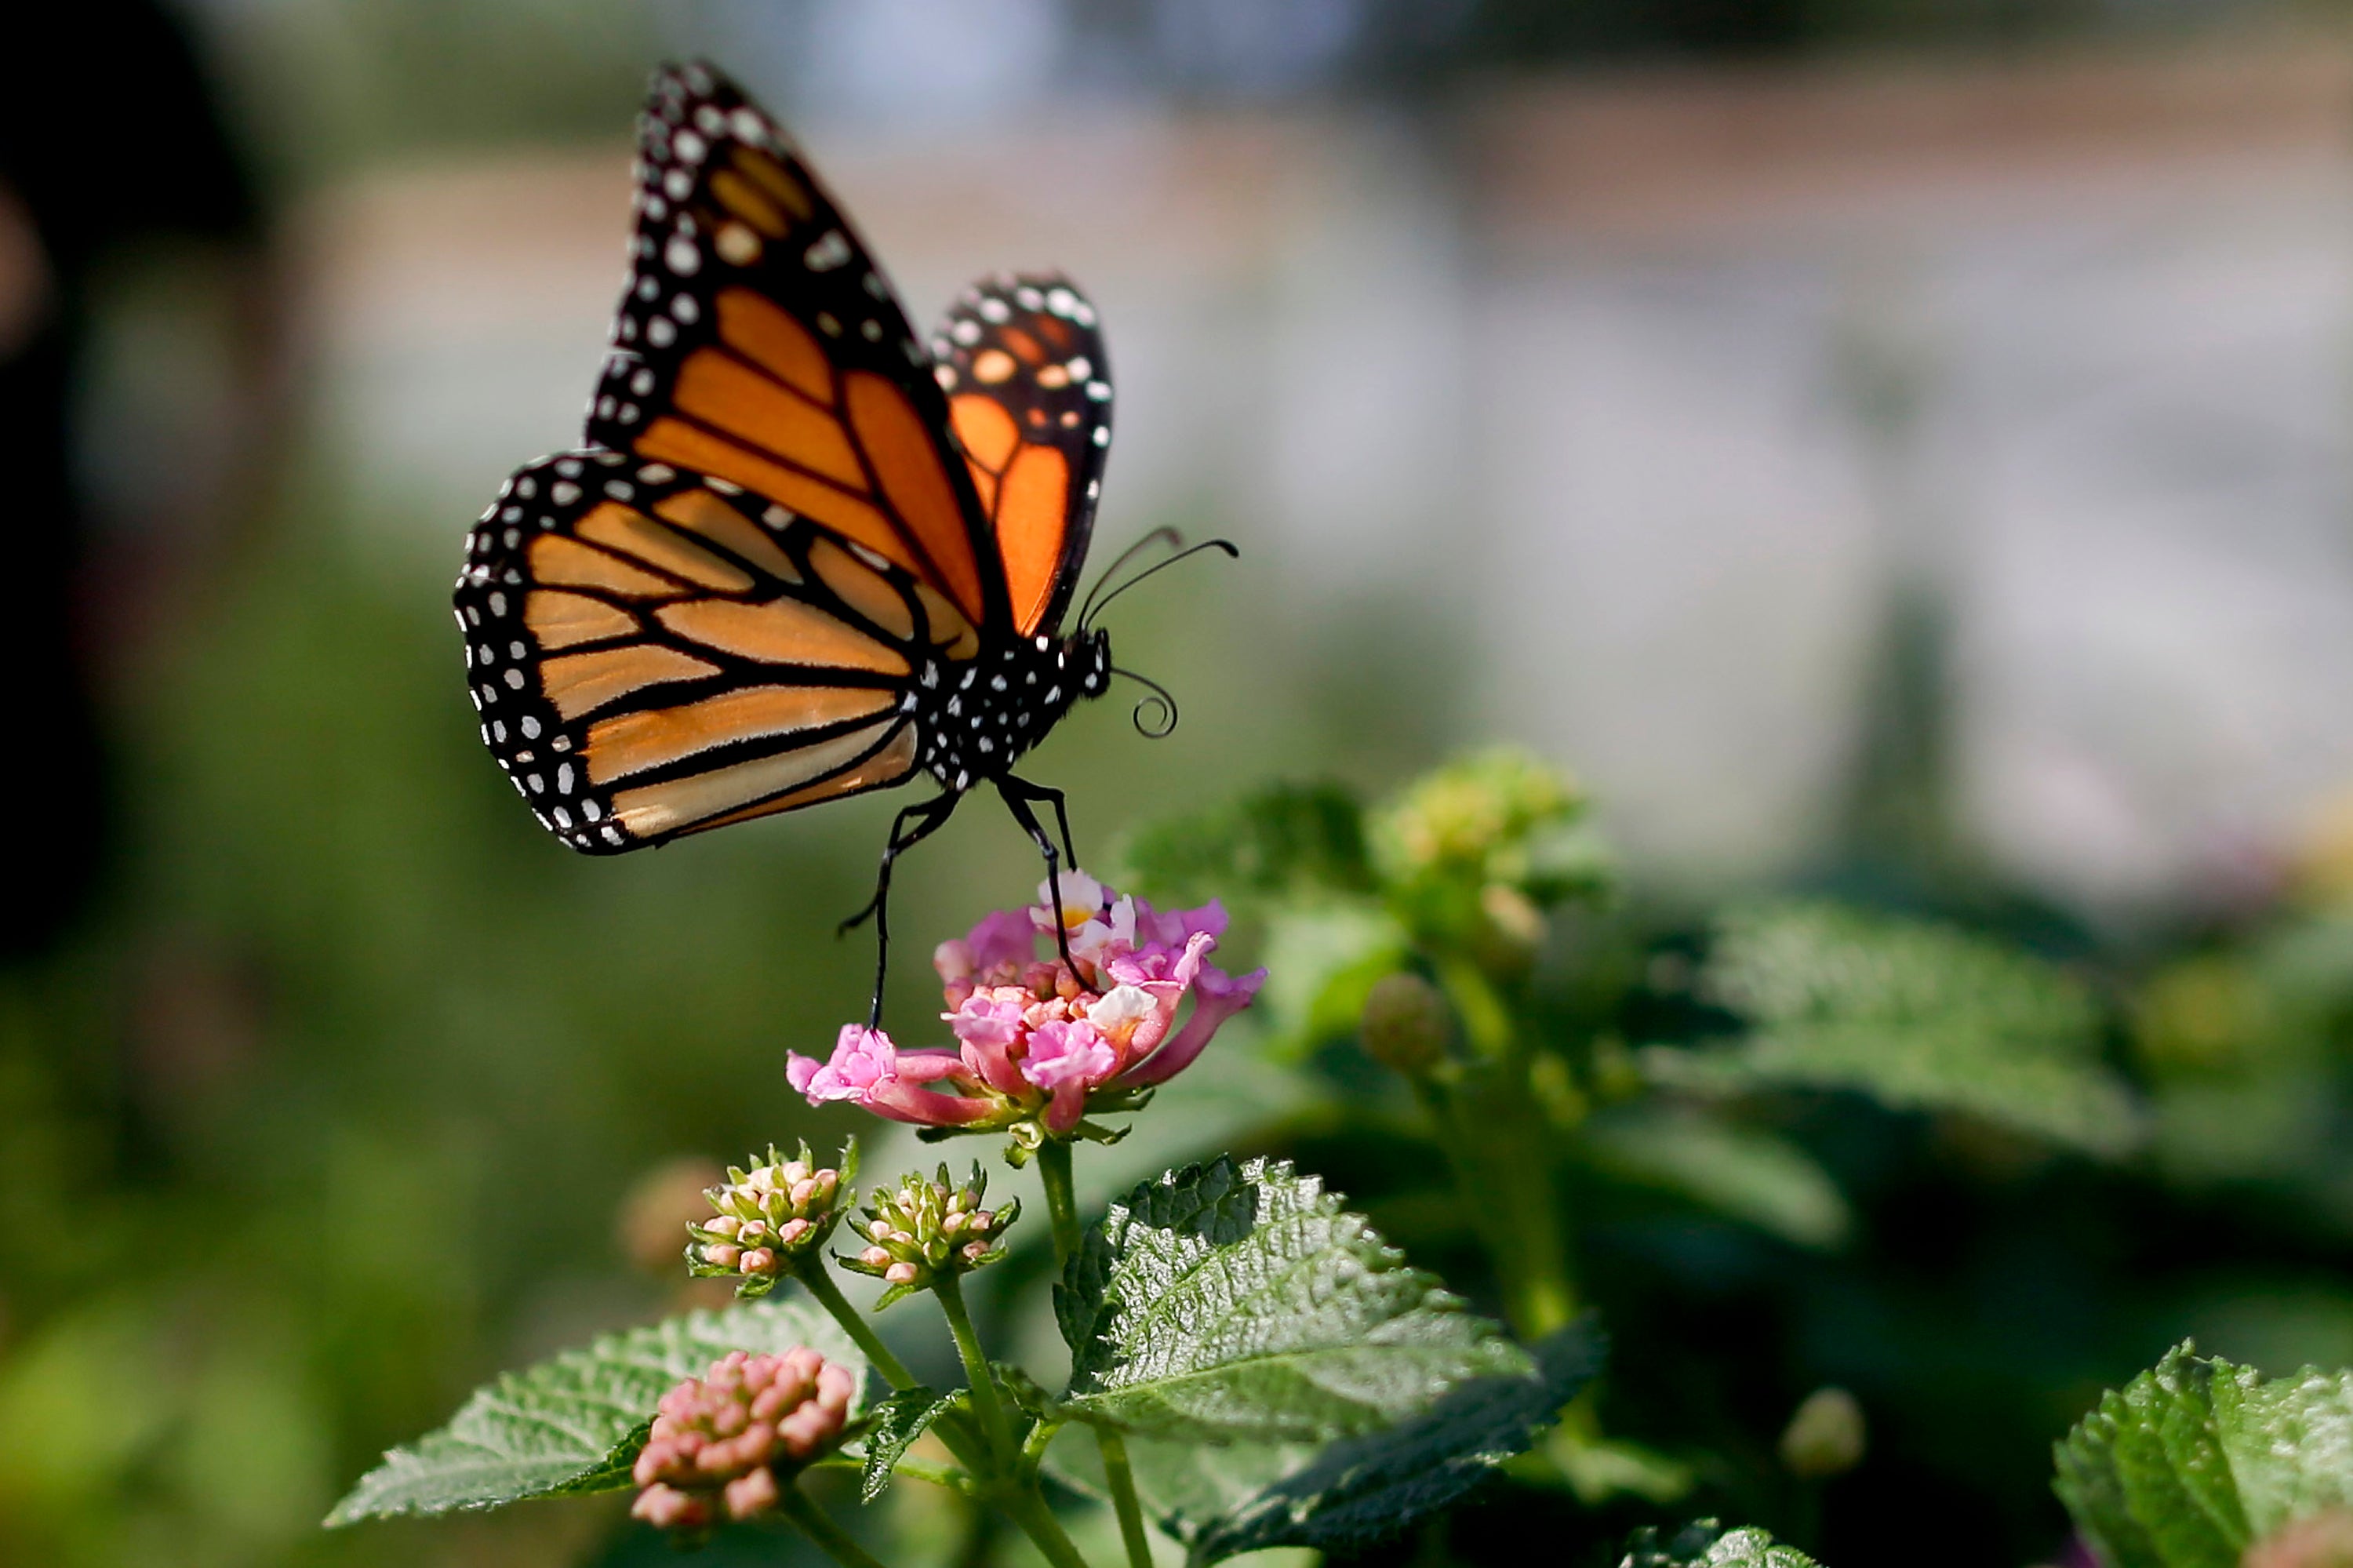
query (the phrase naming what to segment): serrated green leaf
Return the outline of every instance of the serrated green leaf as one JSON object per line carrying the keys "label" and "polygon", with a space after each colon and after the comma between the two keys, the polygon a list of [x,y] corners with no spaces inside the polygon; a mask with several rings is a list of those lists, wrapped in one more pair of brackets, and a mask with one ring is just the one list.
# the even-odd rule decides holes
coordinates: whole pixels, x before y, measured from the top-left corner
{"label": "serrated green leaf", "polygon": [[1852,1213],[1836,1185],[1813,1158],[1796,1144],[1763,1129],[1731,1125],[1709,1117],[1639,1103],[1605,1111],[1578,1130],[1579,1151],[1598,1171],[1620,1181],[1673,1192],[1801,1246],[1826,1250],[1843,1243],[1852,1226]]}
{"label": "serrated green leaf", "polygon": [[1815,1560],[1792,1547],[1776,1543],[1766,1531],[1753,1527],[1726,1529],[1712,1519],[1689,1522],[1662,1542],[1655,1527],[1644,1527],[1630,1538],[1620,1568],[1821,1568]]}
{"label": "serrated green leaf", "polygon": [[1379,1433],[1331,1444],[1211,1517],[1191,1520],[1179,1513],[1168,1521],[1198,1562],[1211,1563],[1245,1552],[1286,1544],[1336,1551],[1392,1536],[1409,1523],[1455,1501],[1504,1461],[1526,1449],[1600,1369],[1608,1345],[1596,1322],[1588,1318],[1535,1347],[1535,1371],[1529,1375],[1482,1377],[1456,1386],[1419,1414]]}
{"label": "serrated green leaf", "polygon": [[1275,784],[1219,808],[1155,825],[1124,841],[1115,857],[1119,885],[1166,905],[1201,904],[1214,897],[1242,903],[1305,892],[1366,892],[1372,888],[1360,803],[1340,784]]}
{"label": "serrated green leaf", "polygon": [[468,1400],[448,1425],[405,1447],[396,1448],[357,1482],[324,1521],[331,1527],[371,1518],[487,1508],[528,1498],[613,1489],[625,1484],[659,1397],[682,1379],[700,1375],[732,1350],[771,1354],[806,1344],[850,1370],[864,1387],[868,1362],[839,1328],[812,1305],[797,1300],[741,1304],[720,1312],[700,1311],[601,1339],[489,1384]]}
{"label": "serrated green leaf", "polygon": [[2353,1506],[2353,1373],[2305,1371],[2292,1377],[2267,1381],[2253,1369],[2198,1357],[2186,1342],[2121,1390],[2110,1392],[2055,1447],[2055,1491],[2111,1568],[2235,1568],[2251,1543],[2324,1510]]}
{"label": "serrated green leaf", "polygon": [[1380,1430],[1472,1377],[1530,1375],[1529,1355],[1400,1258],[1366,1223],[1286,1164],[1219,1159],[1139,1184],[1090,1231],[1056,1288],[1057,1316],[1073,1359],[1061,1414],[1149,1436],[1202,1441],[1324,1441]]}
{"label": "serrated green leaf", "polygon": [[1846,1089],[1868,1095],[1894,1108],[1966,1113],[2031,1136],[2111,1157],[2126,1152],[2144,1136],[2142,1112],[2126,1087],[2097,1059],[2099,1016],[2084,989],[2046,961],[1947,927],[1809,903],[1754,909],[1725,920],[1703,980],[1709,996],[1748,1019],[1755,1032],[1737,1046],[1692,1051],[1654,1047],[1642,1053],[1643,1072],[1661,1086],[1721,1095],[1780,1085]]}
{"label": "serrated green leaf", "polygon": [[871,1407],[864,1443],[866,1454],[860,1482],[860,1502],[873,1503],[887,1488],[894,1469],[909,1447],[939,1415],[956,1407],[965,1396],[962,1390],[944,1393],[921,1385],[899,1391]]}

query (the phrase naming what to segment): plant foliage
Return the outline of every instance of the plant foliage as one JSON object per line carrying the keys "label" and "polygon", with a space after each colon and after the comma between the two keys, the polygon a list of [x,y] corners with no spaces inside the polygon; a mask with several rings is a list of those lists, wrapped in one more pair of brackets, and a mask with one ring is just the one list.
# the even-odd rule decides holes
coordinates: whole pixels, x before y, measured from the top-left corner
{"label": "plant foliage", "polygon": [[1530,1355],[1402,1259],[1363,1220],[1287,1164],[1222,1158],[1138,1184],[1090,1231],[1056,1292],[1057,1315],[1074,1362],[1061,1410],[1070,1416],[1153,1436],[1212,1442],[1331,1440],[1379,1431],[1472,1378],[1531,1376]]}
{"label": "plant foliage", "polygon": [[328,1515],[330,1527],[376,1517],[483,1509],[531,1498],[613,1490],[629,1485],[629,1472],[661,1394],[733,1350],[771,1354],[806,1344],[864,1379],[867,1361],[839,1327],[806,1302],[768,1300],[690,1314],[603,1338],[496,1381],[475,1393],[444,1426],[385,1456]]}
{"label": "plant foliage", "polygon": [[1643,1054],[1647,1075],[1667,1086],[1725,1093],[1782,1086],[1853,1090],[1897,1109],[1963,1112],[2025,1134],[2109,1157],[2126,1152],[2141,1137],[2140,1115],[2127,1089],[2098,1059],[2099,1016],[2084,987],[2041,959],[1935,924],[1883,916],[1816,902],[1752,908],[1722,920],[1702,985],[1710,999],[1746,1018],[1753,1032],[1737,1045],[1691,1051],[1653,1048]]}
{"label": "plant foliage", "polygon": [[2111,1391],[2055,1447],[2056,1489],[2080,1528],[2112,1568],[2237,1568],[2251,1545],[2327,1511],[2353,1506],[2353,1372],[2306,1371],[2269,1381],[2253,1369],[2199,1356],[2186,1340],[2120,1391]]}

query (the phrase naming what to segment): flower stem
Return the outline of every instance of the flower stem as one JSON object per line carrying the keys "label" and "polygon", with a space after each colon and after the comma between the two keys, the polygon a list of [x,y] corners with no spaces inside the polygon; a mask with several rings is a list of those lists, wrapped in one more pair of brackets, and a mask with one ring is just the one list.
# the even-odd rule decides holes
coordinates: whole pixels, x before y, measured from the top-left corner
{"label": "flower stem", "polygon": [[784,1489],[779,1510],[841,1568],[885,1568],[879,1562],[796,1488],[788,1486]]}
{"label": "flower stem", "polygon": [[[813,1252],[801,1261],[794,1275],[847,1332],[893,1389],[903,1390],[916,1385],[916,1379],[886,1346],[868,1322],[857,1313],[825,1270],[823,1259]],[[934,1429],[957,1459],[971,1470],[980,1469],[972,1432],[951,1412],[935,1421]]]}
{"label": "flower stem", "polygon": [[914,1386],[917,1381],[842,1295],[827,1272],[822,1257],[814,1250],[796,1266],[795,1275],[813,1297],[845,1330],[894,1390],[902,1390]]}
{"label": "flower stem", "polygon": [[994,1461],[993,1467],[1001,1473],[1011,1467],[1016,1453],[1010,1428],[988,1363],[963,1299],[959,1277],[952,1273],[941,1273],[931,1286],[947,1319],[964,1364],[972,1395]]}
{"label": "flower stem", "polygon": [[[1153,1568],[1149,1542],[1123,1436],[1100,1425],[1093,1429],[1126,1552],[1129,1568]],[[1075,1201],[1071,1144],[1050,1139],[1039,1149],[1038,1162],[1051,1222],[1058,1264],[1066,1266],[1080,1246],[1081,1234]]]}
{"label": "flower stem", "polygon": [[1050,1138],[1039,1149],[1037,1160],[1047,1201],[1058,1265],[1066,1265],[1081,1245],[1081,1229],[1075,1203],[1071,1143]]}
{"label": "flower stem", "polygon": [[1023,1488],[1002,1499],[1004,1510],[1029,1537],[1054,1568],[1090,1568],[1035,1488]]}
{"label": "flower stem", "polygon": [[1107,1427],[1096,1426],[1095,1434],[1118,1520],[1130,1568],[1152,1568],[1152,1554],[1123,1436]]}

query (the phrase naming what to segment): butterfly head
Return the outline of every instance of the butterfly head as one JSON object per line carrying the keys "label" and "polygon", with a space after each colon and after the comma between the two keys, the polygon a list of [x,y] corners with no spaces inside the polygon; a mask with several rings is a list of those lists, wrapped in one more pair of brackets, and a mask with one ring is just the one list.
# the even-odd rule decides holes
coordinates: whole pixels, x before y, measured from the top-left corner
{"label": "butterfly head", "polygon": [[1078,694],[1090,699],[1103,696],[1107,691],[1113,672],[1108,631],[1101,628],[1083,629],[1063,641],[1063,653],[1069,666],[1076,674]]}

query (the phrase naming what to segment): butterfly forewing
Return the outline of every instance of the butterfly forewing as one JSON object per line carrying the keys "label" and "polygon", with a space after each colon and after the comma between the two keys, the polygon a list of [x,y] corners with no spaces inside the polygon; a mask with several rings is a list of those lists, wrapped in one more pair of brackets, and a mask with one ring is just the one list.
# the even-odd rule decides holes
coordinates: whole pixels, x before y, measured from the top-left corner
{"label": "butterfly forewing", "polygon": [[578,850],[610,853],[743,819],[899,783],[914,769],[918,746],[913,690],[925,667],[976,650],[976,629],[947,598],[864,546],[721,480],[595,450],[547,458],[517,472],[474,530],[455,599],[484,739],[543,823]]}
{"label": "butterfly forewing", "polygon": [[947,313],[932,342],[938,382],[1000,556],[1016,630],[1022,635],[1056,630],[1071,596],[1087,547],[1109,444],[1112,389],[1107,358],[1092,304],[1060,274],[991,278],[968,290]]}
{"label": "butterfly forewing", "polygon": [[927,355],[864,244],[778,128],[718,74],[693,64],[661,72],[641,122],[633,263],[586,433],[591,443],[724,479],[820,524],[926,582],[982,628],[1010,625],[1002,573],[969,473],[946,443],[947,411]]}

